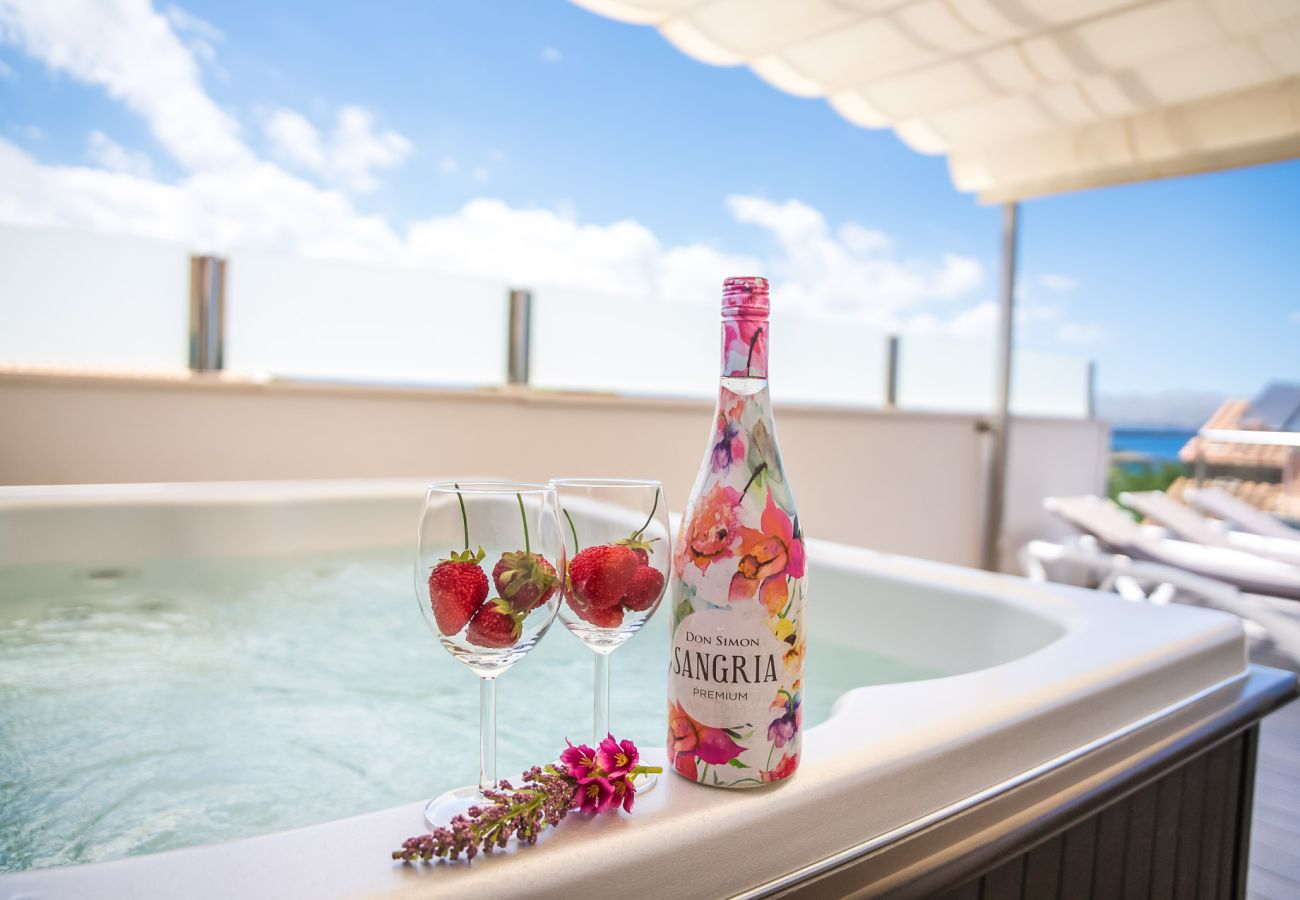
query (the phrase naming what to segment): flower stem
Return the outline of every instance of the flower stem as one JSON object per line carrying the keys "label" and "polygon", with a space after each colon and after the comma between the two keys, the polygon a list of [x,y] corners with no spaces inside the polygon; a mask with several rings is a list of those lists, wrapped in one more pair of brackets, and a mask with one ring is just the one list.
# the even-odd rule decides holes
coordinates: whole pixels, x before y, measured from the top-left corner
{"label": "flower stem", "polygon": [[652,509],[646,521],[637,531],[633,533],[632,537],[637,538],[642,534],[652,521],[657,508],[660,491],[656,489]]}
{"label": "flower stem", "polygon": [[762,327],[758,327],[750,341],[746,364],[746,374],[749,375],[750,373],[752,358],[756,344],[761,336],[763,331]]}
{"label": "flower stem", "polygon": [[573,538],[574,544],[574,551],[576,555],[581,549],[578,539],[573,521],[567,509],[563,509],[565,517],[569,524]]}
{"label": "flower stem", "polygon": [[457,493],[457,497],[460,508],[462,519],[464,538],[464,548],[467,552],[469,548],[468,525],[466,508],[460,490],[458,483],[454,483]]}
{"label": "flower stem", "polygon": [[767,462],[763,462],[753,471],[742,492],[742,497],[745,495],[754,482],[767,468]]}
{"label": "flower stem", "polygon": [[524,538],[525,546],[525,552],[531,556],[529,537],[529,532],[525,510],[521,494],[516,492],[517,498],[523,523]]}

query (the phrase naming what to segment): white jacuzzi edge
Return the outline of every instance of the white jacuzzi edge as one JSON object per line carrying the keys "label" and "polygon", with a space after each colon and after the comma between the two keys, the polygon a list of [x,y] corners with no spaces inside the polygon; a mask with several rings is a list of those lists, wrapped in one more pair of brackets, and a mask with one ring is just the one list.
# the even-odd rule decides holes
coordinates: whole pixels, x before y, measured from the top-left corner
{"label": "white jacuzzi edge", "polygon": [[[1189,607],[1157,608],[1126,603],[1112,596],[813,541],[812,619],[841,612],[816,601],[819,577],[851,577],[855,570],[957,592],[1017,608],[1055,627],[1036,649],[990,667],[941,679],[861,688],[841,696],[830,719],[805,733],[803,765],[794,780],[771,789],[729,793],[700,787],[666,773],[657,789],[639,800],[635,816],[592,823],[575,820],[545,840],[546,849],[507,853],[505,859],[466,867],[408,867],[387,862],[387,851],[422,828],[421,803],[274,835],[92,865],[17,873],[0,877],[0,897],[309,896],[454,894],[469,897],[525,892],[535,896],[603,896],[614,883],[620,891],[664,896],[722,895],[768,882],[882,834],[895,833],[957,803],[1246,675],[1245,642],[1238,622],[1231,616]],[[331,540],[345,540],[347,527],[377,527],[380,519],[405,522],[404,504],[418,482],[381,483],[167,486],[56,489],[42,501],[41,489],[0,489],[0,538],[13,532],[5,512],[172,507],[223,507],[246,525],[271,508],[292,518],[294,504],[307,504]],[[59,523],[38,513],[34,530],[0,553],[0,564],[40,560],[41,531]],[[321,510],[339,502],[374,513],[320,519]],[[167,540],[187,544],[185,530],[170,530]],[[647,748],[647,755],[662,763],[662,750]]]}

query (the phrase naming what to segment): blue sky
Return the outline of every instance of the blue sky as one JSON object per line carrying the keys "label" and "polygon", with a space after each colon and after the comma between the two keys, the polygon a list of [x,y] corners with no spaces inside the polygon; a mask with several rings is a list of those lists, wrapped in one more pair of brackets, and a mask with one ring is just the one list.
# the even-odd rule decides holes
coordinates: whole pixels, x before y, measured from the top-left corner
{"label": "blue sky", "polygon": [[[952,189],[943,158],[915,154],[887,131],[868,131],[846,124],[824,102],[787,97],[744,69],[715,68],[689,60],[651,29],[612,22],[564,2],[305,4],[192,2],[151,10],[125,0],[61,18],[24,1],[0,35],[0,218],[165,236],[220,248],[258,243],[305,254],[423,262],[525,280],[572,279],[577,287],[634,281],[645,271],[655,293],[708,292],[717,272],[742,263],[772,267],[775,286],[821,314],[858,316],[892,330],[945,331],[977,339],[988,334],[997,270],[998,211]],[[1097,358],[1104,392],[1190,389],[1249,395],[1269,379],[1300,377],[1300,165],[1291,163],[1028,201],[1022,209],[1023,346]],[[63,62],[59,50],[90,47],[103,64]],[[133,59],[155,67],[143,80],[132,76]]]}

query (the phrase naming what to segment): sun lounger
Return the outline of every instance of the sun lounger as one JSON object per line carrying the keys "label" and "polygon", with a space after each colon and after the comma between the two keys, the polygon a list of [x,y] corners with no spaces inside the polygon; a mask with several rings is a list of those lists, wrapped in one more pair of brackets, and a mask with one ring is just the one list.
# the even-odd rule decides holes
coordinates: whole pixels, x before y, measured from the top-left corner
{"label": "sun lounger", "polygon": [[1045,498],[1044,507],[1083,532],[1093,535],[1103,545],[1116,552],[1133,558],[1162,564],[1228,583],[1248,592],[1300,600],[1300,566],[1261,557],[1249,552],[1229,547],[1211,546],[1151,536],[1110,500],[1092,496]]}
{"label": "sun lounger", "polygon": [[1188,572],[1183,569],[1105,552],[1092,537],[1085,535],[1074,542],[1058,543],[1039,540],[1029,542],[1020,552],[1021,563],[1027,576],[1033,580],[1050,581],[1048,566],[1065,566],[1074,572],[1087,571],[1099,590],[1112,591],[1126,599],[1160,605],[1175,600],[1223,610],[1240,616],[1252,641],[1261,642],[1292,664],[1300,664],[1300,612],[1291,601],[1242,592],[1232,585]]}
{"label": "sun lounger", "polygon": [[1300,541],[1300,529],[1292,528],[1273,516],[1219,487],[1212,486],[1207,488],[1189,489],[1186,493],[1189,502],[1206,513],[1232,523],[1239,530],[1267,537]]}
{"label": "sun lounger", "polygon": [[1227,530],[1213,524],[1202,515],[1162,492],[1123,492],[1119,498],[1124,505],[1159,523],[1176,537],[1205,546],[1241,550],[1294,565],[1300,565],[1300,542],[1277,538],[1268,538],[1255,534]]}

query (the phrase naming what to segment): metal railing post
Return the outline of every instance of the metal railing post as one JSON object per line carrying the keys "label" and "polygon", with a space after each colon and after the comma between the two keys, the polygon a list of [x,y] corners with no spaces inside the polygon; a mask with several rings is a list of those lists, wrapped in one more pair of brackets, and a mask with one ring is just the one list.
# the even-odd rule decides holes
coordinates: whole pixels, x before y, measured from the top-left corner
{"label": "metal railing post", "polygon": [[522,289],[511,289],[509,293],[508,341],[507,352],[507,385],[525,385],[529,384],[530,358],[531,291]]}
{"label": "metal railing post", "polygon": [[985,474],[985,501],[981,540],[981,566],[988,571],[998,571],[1001,556],[1008,455],[1009,451],[1010,402],[1014,335],[1014,309],[1018,232],[1018,203],[1010,202],[1002,206],[1002,242],[1001,291],[997,340],[995,409],[991,422],[992,443]]}
{"label": "metal railing post", "polygon": [[1089,420],[1093,420],[1097,418],[1097,394],[1096,385],[1097,369],[1096,360],[1089,359],[1088,364],[1086,395],[1086,415]]}
{"label": "metal railing post", "polygon": [[890,335],[887,340],[887,351],[885,369],[885,406],[888,410],[897,408],[898,388],[898,379],[900,340],[898,335]]}
{"label": "metal railing post", "polygon": [[224,341],[226,260],[212,255],[191,255],[190,263],[189,368],[194,371],[220,371],[224,366]]}

